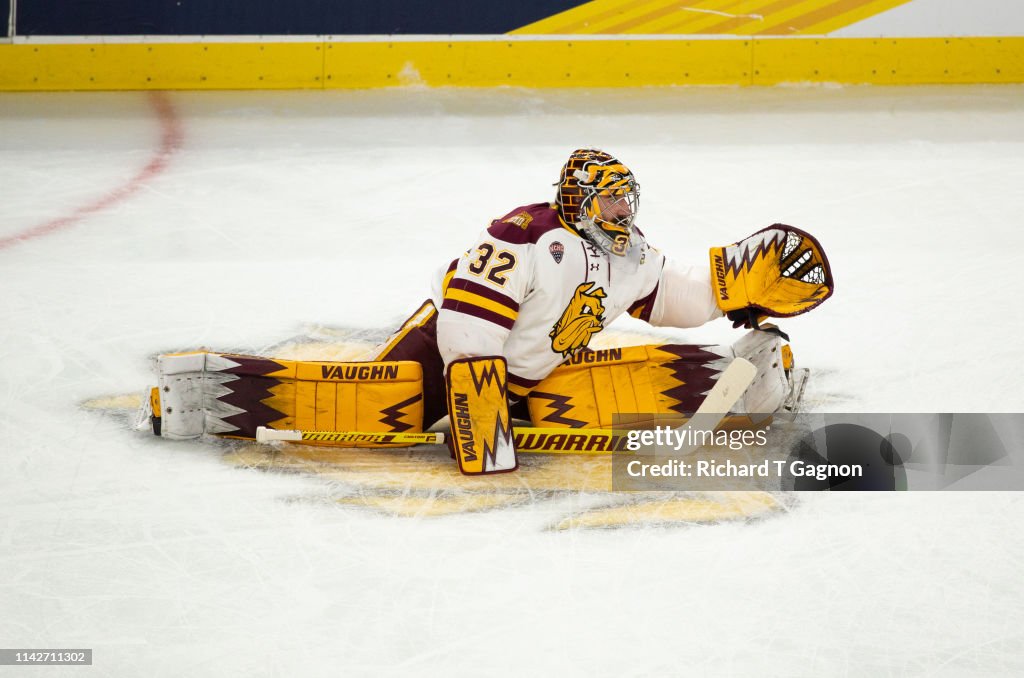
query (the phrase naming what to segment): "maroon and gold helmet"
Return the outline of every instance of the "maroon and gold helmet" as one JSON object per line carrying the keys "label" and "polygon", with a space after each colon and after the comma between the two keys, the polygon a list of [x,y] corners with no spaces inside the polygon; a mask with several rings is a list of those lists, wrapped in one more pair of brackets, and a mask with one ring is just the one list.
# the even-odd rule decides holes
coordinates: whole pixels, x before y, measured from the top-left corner
{"label": "maroon and gold helmet", "polygon": [[606,251],[621,256],[628,251],[639,200],[639,187],[631,171],[616,158],[605,152],[595,149],[578,149],[572,153],[561,171],[556,202],[559,214],[566,223],[577,228],[583,236]]}

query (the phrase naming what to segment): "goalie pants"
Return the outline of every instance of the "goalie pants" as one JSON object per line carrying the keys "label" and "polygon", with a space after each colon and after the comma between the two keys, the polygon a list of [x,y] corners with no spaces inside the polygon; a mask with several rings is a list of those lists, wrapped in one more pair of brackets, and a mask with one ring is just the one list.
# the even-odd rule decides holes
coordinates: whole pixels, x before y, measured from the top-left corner
{"label": "goalie pants", "polygon": [[[423,431],[428,429],[448,414],[446,386],[444,374],[445,365],[437,345],[437,310],[432,301],[427,299],[420,307],[387,342],[375,360],[380,361],[415,361],[421,365],[423,373],[424,418]],[[530,418],[525,399],[518,401],[510,398],[510,407],[513,418],[526,420]]]}

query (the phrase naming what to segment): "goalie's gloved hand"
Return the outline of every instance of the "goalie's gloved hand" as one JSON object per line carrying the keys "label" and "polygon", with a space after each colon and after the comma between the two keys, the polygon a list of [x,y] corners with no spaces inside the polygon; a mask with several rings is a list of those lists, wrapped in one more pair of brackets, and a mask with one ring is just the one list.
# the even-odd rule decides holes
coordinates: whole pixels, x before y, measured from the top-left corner
{"label": "goalie's gloved hand", "polygon": [[768,318],[766,315],[759,315],[754,309],[748,308],[742,308],[726,312],[726,317],[732,322],[734,328],[758,329],[759,323]]}
{"label": "goalie's gloved hand", "polygon": [[787,341],[791,340],[789,335],[773,324],[763,326],[759,325],[770,317],[760,313],[752,308],[748,307],[727,312],[726,317],[733,322],[733,328],[743,328],[764,331],[778,336]]}
{"label": "goalie's gloved hand", "polygon": [[813,236],[794,227],[783,224],[775,224],[733,244],[709,249],[713,288],[717,305],[723,312],[744,311],[753,307],[764,316],[779,317],[790,317],[812,310],[832,295],[834,285],[830,267],[820,244]]}

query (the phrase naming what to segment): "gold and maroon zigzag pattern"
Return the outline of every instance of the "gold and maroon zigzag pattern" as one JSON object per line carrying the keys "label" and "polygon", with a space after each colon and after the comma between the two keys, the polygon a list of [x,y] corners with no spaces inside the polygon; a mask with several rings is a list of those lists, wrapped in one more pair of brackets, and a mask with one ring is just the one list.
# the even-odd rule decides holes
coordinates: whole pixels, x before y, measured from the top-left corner
{"label": "gold and maroon zigzag pattern", "polygon": [[415,425],[401,421],[401,417],[409,415],[404,409],[420,401],[423,397],[422,393],[415,395],[392,406],[382,408],[381,411],[384,415],[379,422],[390,428],[390,432],[404,432],[409,431]]}
{"label": "gold and maroon zigzag pattern", "polygon": [[218,406],[210,409],[226,424],[225,435],[252,438],[259,426],[279,429],[302,428],[312,430],[347,430],[401,432],[421,429],[423,421],[423,383],[421,365],[411,361],[329,362],[278,360],[255,356],[210,353],[207,364],[208,372],[231,376],[215,382],[210,394],[216,398]]}
{"label": "gold and maroon zigzag pattern", "polygon": [[238,364],[219,371],[238,376],[237,380],[224,383],[223,387],[229,391],[217,399],[242,411],[237,414],[225,417],[224,421],[238,429],[236,434],[247,437],[254,437],[258,426],[268,426],[287,417],[286,412],[277,409],[266,403],[275,397],[274,388],[282,384],[282,380],[266,376],[287,371],[286,366],[273,360],[252,356],[226,355],[225,358]]}
{"label": "gold and maroon zigzag pattern", "polygon": [[[786,241],[786,231],[772,227],[753,235],[736,245],[722,248],[722,252],[726,273],[738,278],[742,270],[750,271],[758,260],[781,249]],[[763,233],[762,239],[752,247],[748,241]]]}
{"label": "gold and maroon zigzag pattern", "polygon": [[661,390],[661,394],[670,400],[664,404],[668,410],[689,416],[699,408],[705,396],[714,386],[719,370],[712,366],[714,362],[723,360],[722,355],[709,351],[710,346],[692,345],[661,345],[653,348],[657,351],[669,354],[677,359],[663,362],[659,367],[668,371],[670,387]]}

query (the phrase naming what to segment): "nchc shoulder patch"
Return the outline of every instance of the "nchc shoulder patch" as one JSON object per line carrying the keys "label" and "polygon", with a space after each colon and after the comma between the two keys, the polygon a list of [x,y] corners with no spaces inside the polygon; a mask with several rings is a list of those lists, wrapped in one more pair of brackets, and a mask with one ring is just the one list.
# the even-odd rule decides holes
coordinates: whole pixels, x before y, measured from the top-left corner
{"label": "nchc shoulder patch", "polygon": [[460,471],[467,475],[487,474],[515,471],[518,467],[507,397],[508,385],[506,360],[499,356],[454,360],[447,367],[448,401],[451,424],[452,446]]}

